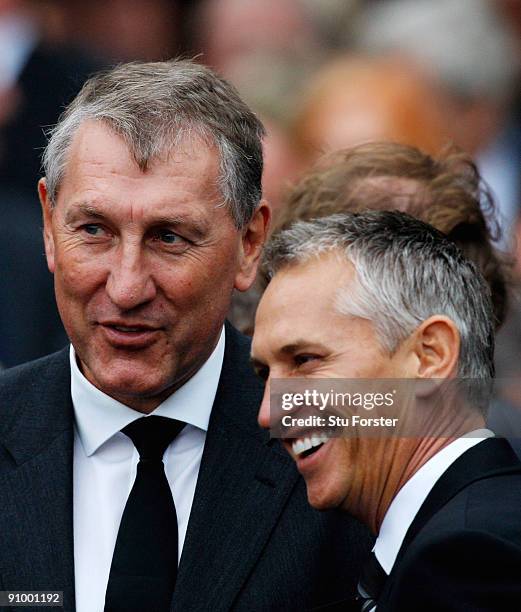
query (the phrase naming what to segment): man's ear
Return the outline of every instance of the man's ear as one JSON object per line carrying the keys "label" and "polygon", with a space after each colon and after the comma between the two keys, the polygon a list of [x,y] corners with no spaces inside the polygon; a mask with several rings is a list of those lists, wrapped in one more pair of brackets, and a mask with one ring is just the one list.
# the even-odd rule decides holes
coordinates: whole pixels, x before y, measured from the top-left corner
{"label": "man's ear", "polygon": [[412,346],[416,359],[416,377],[423,379],[444,379],[454,377],[457,370],[460,348],[460,333],[453,320],[443,315],[433,315],[423,322],[416,330],[412,342]]}
{"label": "man's ear", "polygon": [[40,202],[42,207],[43,223],[43,231],[46,257],[48,268],[51,273],[54,273],[55,267],[55,256],[54,239],[52,229],[52,224],[53,208],[48,193],[45,178],[41,178],[38,183],[38,191]]}
{"label": "man's ear", "polygon": [[267,238],[268,230],[271,217],[271,209],[265,200],[262,200],[256,210],[250,222],[242,230],[240,258],[240,266],[235,279],[235,288],[241,291],[246,291],[254,282],[263,246]]}

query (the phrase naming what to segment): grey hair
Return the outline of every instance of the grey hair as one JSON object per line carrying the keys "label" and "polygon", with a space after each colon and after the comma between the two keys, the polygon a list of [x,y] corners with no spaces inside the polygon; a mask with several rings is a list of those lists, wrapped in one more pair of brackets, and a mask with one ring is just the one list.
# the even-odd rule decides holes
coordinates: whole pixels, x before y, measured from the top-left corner
{"label": "grey hair", "polygon": [[172,150],[181,139],[192,134],[217,147],[220,155],[219,189],[237,227],[241,228],[251,219],[261,197],[263,125],[241,99],[233,87],[208,68],[189,60],[173,60],[165,62],[127,63],[92,76],[61,116],[57,124],[49,133],[49,141],[43,156],[43,165],[51,204],[55,204],[59,188],[65,174],[71,143],[79,127],[87,120],[102,121],[125,140],[137,164],[144,171],[150,161]]}
{"label": "grey hair", "polygon": [[381,346],[391,354],[424,321],[434,315],[445,315],[454,322],[460,332],[460,348],[458,374],[461,378],[490,380],[494,375],[493,353],[494,349],[493,314],[489,288],[474,264],[466,260],[458,247],[433,227],[404,213],[396,211],[370,211],[361,213],[337,214],[307,222],[298,222],[286,230],[275,235],[265,249],[264,264],[271,277],[283,267],[300,263],[329,252],[342,254],[355,266],[356,280],[347,287],[339,288],[336,305],[339,312],[369,320],[373,323]]}

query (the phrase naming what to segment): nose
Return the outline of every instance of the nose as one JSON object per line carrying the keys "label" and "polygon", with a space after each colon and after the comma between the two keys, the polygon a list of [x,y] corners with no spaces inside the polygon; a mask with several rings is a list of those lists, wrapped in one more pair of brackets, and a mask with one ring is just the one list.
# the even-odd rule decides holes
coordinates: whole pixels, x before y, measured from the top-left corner
{"label": "nose", "polygon": [[151,301],[156,295],[157,291],[155,283],[147,267],[140,244],[121,244],[113,261],[106,283],[106,291],[112,302],[122,310],[129,310]]}
{"label": "nose", "polygon": [[266,383],[263,397],[259,411],[258,416],[258,422],[261,427],[265,429],[269,429],[270,425],[270,383],[268,378]]}

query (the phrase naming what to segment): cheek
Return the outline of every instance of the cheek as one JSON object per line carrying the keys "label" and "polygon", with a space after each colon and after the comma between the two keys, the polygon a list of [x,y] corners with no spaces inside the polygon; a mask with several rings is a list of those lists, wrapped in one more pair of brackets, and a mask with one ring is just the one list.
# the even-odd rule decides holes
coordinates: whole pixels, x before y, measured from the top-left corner
{"label": "cheek", "polygon": [[233,286],[234,278],[234,269],[229,261],[219,261],[216,257],[212,263],[206,261],[204,265],[190,266],[185,265],[177,267],[173,264],[172,268],[166,270],[164,266],[158,266],[152,271],[157,285],[161,287],[164,293],[169,300],[178,304],[186,304],[193,308],[210,310],[229,300]]}
{"label": "cheek", "polygon": [[55,274],[57,289],[59,289],[65,294],[73,296],[76,295],[84,295],[90,293],[99,283],[99,275],[95,268],[83,269],[72,266],[57,267]]}
{"label": "cheek", "polygon": [[83,258],[73,257],[69,254],[57,253],[55,274],[54,272],[56,294],[59,302],[61,297],[70,300],[86,299],[94,294],[106,282],[107,274],[104,267],[100,266],[98,262],[92,257],[89,262]]}
{"label": "cheek", "polygon": [[203,284],[196,274],[190,273],[184,270],[170,270],[163,268],[157,268],[151,273],[156,286],[161,290],[169,302],[173,302],[180,305],[200,297],[203,292]]}

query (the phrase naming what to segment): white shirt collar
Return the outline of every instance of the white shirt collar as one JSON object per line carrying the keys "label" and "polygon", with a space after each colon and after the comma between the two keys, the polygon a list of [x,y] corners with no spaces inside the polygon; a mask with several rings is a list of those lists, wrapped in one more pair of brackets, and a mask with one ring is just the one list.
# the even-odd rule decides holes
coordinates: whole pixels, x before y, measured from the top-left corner
{"label": "white shirt collar", "polygon": [[390,574],[400,548],[407,532],[421,506],[437,481],[453,462],[467,450],[487,438],[494,436],[493,432],[487,429],[479,429],[471,432],[447,445],[424,464],[400,490],[391,503],[384,517],[378,537],[373,550],[378,560],[386,573]]}
{"label": "white shirt collar", "polygon": [[[78,367],[74,349],[71,344],[70,351],[71,383],[71,394],[78,433],[87,456],[91,455],[110,438],[124,427],[143,415],[119,402],[98,389],[85,378]],[[225,341],[224,327],[218,342],[213,352],[201,368],[182,386],[157,407],[152,414],[182,421],[207,432],[211,411],[221,372],[224,355]]]}

